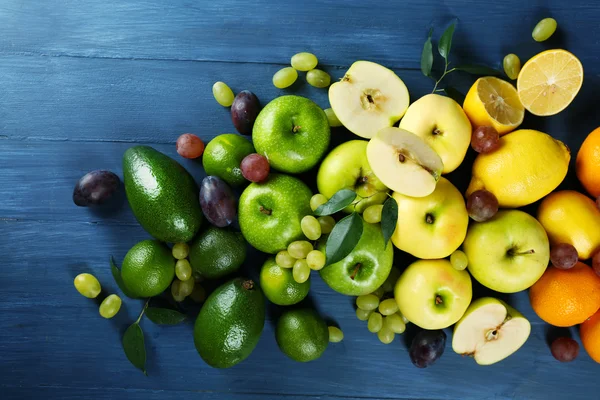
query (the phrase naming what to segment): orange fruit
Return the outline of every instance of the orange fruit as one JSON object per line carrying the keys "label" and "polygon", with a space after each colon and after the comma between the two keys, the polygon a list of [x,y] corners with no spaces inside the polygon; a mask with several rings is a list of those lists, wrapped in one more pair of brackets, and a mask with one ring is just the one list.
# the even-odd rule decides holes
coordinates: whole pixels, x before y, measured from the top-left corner
{"label": "orange fruit", "polygon": [[587,352],[594,361],[600,363],[600,311],[599,311],[589,319],[582,323],[580,327],[580,335],[582,343]]}
{"label": "orange fruit", "polygon": [[576,163],[576,170],[578,178],[588,193],[595,197],[600,196],[600,128],[597,128],[589,134],[583,143],[578,153]]}
{"label": "orange fruit", "polygon": [[549,267],[544,274],[531,288],[529,294],[532,307],[538,316],[547,323],[560,327],[569,327],[582,323],[600,309],[600,277],[589,267],[579,261],[574,267],[568,270],[563,270],[553,267]]}

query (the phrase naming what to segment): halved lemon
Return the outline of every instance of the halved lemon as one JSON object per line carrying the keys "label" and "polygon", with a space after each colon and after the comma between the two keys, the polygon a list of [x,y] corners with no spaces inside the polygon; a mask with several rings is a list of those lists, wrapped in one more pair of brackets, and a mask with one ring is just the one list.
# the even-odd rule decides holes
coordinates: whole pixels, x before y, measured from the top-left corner
{"label": "halved lemon", "polygon": [[580,90],[583,80],[583,68],[579,59],[570,52],[560,49],[541,52],[526,62],[518,76],[517,87],[520,99],[525,108],[534,115],[543,116],[555,115],[567,107],[572,101]]}
{"label": "halved lemon", "polygon": [[497,130],[500,135],[505,134],[515,129],[522,123],[524,116],[524,108],[519,98],[517,91],[513,85],[503,80],[493,77],[482,77],[477,80],[470,89],[464,101],[463,108],[472,123],[474,127],[483,126],[492,126]]}

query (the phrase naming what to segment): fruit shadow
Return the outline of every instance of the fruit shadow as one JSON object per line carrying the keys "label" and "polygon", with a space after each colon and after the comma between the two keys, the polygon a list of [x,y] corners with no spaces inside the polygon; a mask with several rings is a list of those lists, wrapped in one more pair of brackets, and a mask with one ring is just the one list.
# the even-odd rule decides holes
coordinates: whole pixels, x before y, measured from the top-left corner
{"label": "fruit shadow", "polygon": [[332,320],[332,325],[339,326],[331,316],[322,314],[311,292],[309,292],[307,296],[300,302],[294,305],[286,306],[279,306],[268,301],[267,302],[266,313],[267,311],[267,319],[271,325],[274,332],[277,325],[277,322],[285,310],[286,311],[300,309],[312,309],[317,311],[329,325]]}
{"label": "fruit shadow", "polygon": [[496,292],[482,285],[474,279],[472,279],[473,300],[485,297],[493,297],[499,299],[503,301],[512,307],[514,307],[514,300],[511,294],[505,293]]}
{"label": "fruit shadow", "polygon": [[545,338],[547,346],[550,348],[552,343],[557,339],[561,337],[573,338],[573,334],[569,328],[565,328],[557,327],[549,325],[546,325],[545,330]]}

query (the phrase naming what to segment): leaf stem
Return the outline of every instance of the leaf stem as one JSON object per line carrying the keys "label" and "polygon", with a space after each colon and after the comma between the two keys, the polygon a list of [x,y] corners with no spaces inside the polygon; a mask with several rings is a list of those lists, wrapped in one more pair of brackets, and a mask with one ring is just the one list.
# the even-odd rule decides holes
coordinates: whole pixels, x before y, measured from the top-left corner
{"label": "leaf stem", "polygon": [[455,68],[453,68],[448,70],[448,65],[449,67],[450,62],[446,60],[446,61],[443,74],[442,75],[436,82],[433,91],[432,89],[432,93],[439,91],[443,91],[443,89],[439,89],[439,90],[437,88],[439,84],[445,76],[452,72],[453,72],[457,69]]}
{"label": "leaf stem", "polygon": [[145,303],[145,304],[140,313],[135,323],[138,324],[143,316],[149,304],[150,298],[148,298]]}

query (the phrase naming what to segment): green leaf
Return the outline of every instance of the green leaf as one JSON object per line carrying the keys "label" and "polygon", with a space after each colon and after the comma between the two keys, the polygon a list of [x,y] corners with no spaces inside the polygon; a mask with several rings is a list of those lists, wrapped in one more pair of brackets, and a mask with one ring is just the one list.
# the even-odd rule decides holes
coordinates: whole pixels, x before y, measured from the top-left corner
{"label": "green leaf", "polygon": [[465,95],[457,90],[456,88],[450,86],[443,89],[446,95],[456,101],[459,105],[463,105],[465,99]]}
{"label": "green leaf", "polygon": [[433,31],[433,27],[429,31],[428,37],[424,44],[421,56],[421,71],[425,76],[430,77],[433,63],[433,54],[431,38]]}
{"label": "green leaf", "polygon": [[333,264],[345,258],[356,246],[362,236],[363,228],[363,221],[359,214],[355,212],[341,219],[334,227],[327,240],[326,247],[326,251],[327,265]]}
{"label": "green leaf", "polygon": [[110,262],[111,270],[113,277],[119,288],[123,293],[126,296],[132,299],[134,299],[138,298],[138,297],[132,294],[130,290],[126,287],[122,279],[120,270],[119,269],[116,265],[112,256],[110,256]]}
{"label": "green leaf", "polygon": [[496,69],[481,65],[471,65],[465,64],[454,67],[455,70],[466,72],[473,75],[492,76],[501,76],[503,72],[496,70]]}
{"label": "green leaf", "polygon": [[146,376],[147,374],[145,368],[146,354],[143,331],[137,322],[133,324],[126,330],[122,340],[122,344],[125,354],[130,362],[137,368],[141,370]]}
{"label": "green leaf", "polygon": [[390,197],[383,203],[381,222],[381,227],[384,239],[385,246],[387,246],[390,239],[395,231],[398,219],[398,205],[395,199]]}
{"label": "green leaf", "polygon": [[451,48],[453,35],[455,29],[456,21],[453,21],[450,25],[444,32],[441,37],[438,44],[438,51],[441,56],[447,61]]}
{"label": "green leaf", "polygon": [[145,314],[150,320],[156,324],[163,325],[175,325],[185,320],[186,316],[178,311],[166,308],[148,307],[145,312]]}
{"label": "green leaf", "polygon": [[317,208],[314,212],[316,216],[322,216],[331,215],[341,210],[350,205],[354,201],[356,197],[356,193],[349,189],[342,189],[335,193],[328,201]]}

